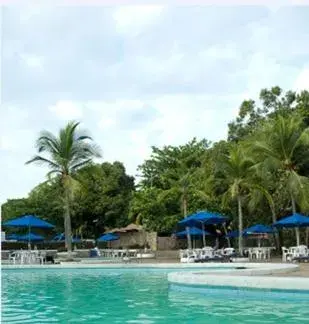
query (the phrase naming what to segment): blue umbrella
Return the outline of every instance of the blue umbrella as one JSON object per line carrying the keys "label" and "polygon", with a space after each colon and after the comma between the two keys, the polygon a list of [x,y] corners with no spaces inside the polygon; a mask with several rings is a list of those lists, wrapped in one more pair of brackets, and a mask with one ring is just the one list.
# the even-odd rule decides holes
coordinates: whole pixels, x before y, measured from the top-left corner
{"label": "blue umbrella", "polygon": [[26,227],[45,228],[54,228],[54,225],[51,224],[35,216],[31,215],[27,215],[8,221],[3,224],[4,226],[17,227]]}
{"label": "blue umbrella", "polygon": [[39,235],[37,235],[33,233],[28,233],[28,234],[20,236],[18,239],[18,241],[29,241],[27,242],[32,241],[30,242],[37,241],[43,241],[44,239],[44,237]]}
{"label": "blue umbrella", "polygon": [[309,217],[296,213],[295,213],[276,222],[272,225],[278,228],[294,228],[296,229],[296,233],[297,245],[300,245],[300,238],[299,231],[299,227],[309,227]]}
{"label": "blue umbrella", "polygon": [[52,241],[56,241],[61,242],[65,240],[65,238],[64,233],[60,233],[62,234],[57,234],[57,235],[53,237]]}
{"label": "blue umbrella", "polygon": [[224,223],[229,219],[217,213],[215,213],[204,211],[200,211],[189,216],[180,221],[179,224],[190,226],[190,225],[194,225],[197,223],[202,223],[206,225],[224,224],[222,223]]}
{"label": "blue umbrella", "polygon": [[[185,225],[188,226],[193,226],[197,224],[197,223],[201,223],[202,225],[203,232],[204,230],[205,225],[212,225],[221,224],[225,223],[228,219],[220,214],[206,211],[200,211],[198,212],[193,214],[180,221],[179,224]],[[206,242],[205,235],[203,235],[203,242],[204,246],[206,246]]]}
{"label": "blue umbrella", "polygon": [[[65,234],[63,233],[59,234],[57,234],[52,240],[52,241],[61,242],[65,241]],[[80,243],[81,241],[82,240],[78,237],[72,237],[72,243]]]}
{"label": "blue umbrella", "polygon": [[[9,221],[8,221],[3,224],[3,226],[18,227],[27,227],[28,229],[28,233],[30,239],[30,237],[31,227],[38,228],[54,228],[54,225],[51,224],[35,216],[31,215],[26,215]],[[27,242],[30,243],[30,240]]]}
{"label": "blue umbrella", "polygon": [[256,224],[244,230],[243,233],[246,235],[263,234],[268,234],[273,233],[275,232],[273,228],[272,227],[260,224]]}
{"label": "blue umbrella", "polygon": [[183,237],[187,236],[188,233],[190,237],[195,237],[202,236],[204,239],[205,235],[211,235],[211,234],[203,229],[203,230],[200,229],[196,227],[187,227],[186,230],[178,232],[176,234],[177,237]]}
{"label": "blue umbrella", "polygon": [[238,238],[239,236],[239,231],[237,230],[232,231],[228,232],[225,236],[227,238]]}
{"label": "blue umbrella", "polygon": [[[265,234],[274,234],[275,232],[275,231],[272,227],[260,224],[256,224],[244,230],[243,233],[244,236],[254,235]],[[258,238],[258,245],[260,248],[260,238]]]}
{"label": "blue umbrella", "polygon": [[18,240],[20,236],[19,234],[10,234],[6,235],[6,240]]}
{"label": "blue umbrella", "polygon": [[[209,232],[205,231],[202,230],[196,227],[190,227],[188,230],[189,234],[192,236],[203,236],[203,234],[208,235],[212,235]],[[187,230],[185,230],[183,231],[178,232],[177,231],[176,236],[180,237],[182,236],[186,236],[187,234]]]}
{"label": "blue umbrella", "polygon": [[110,233],[108,233],[103,235],[96,241],[101,242],[105,242],[114,241],[119,239],[119,236],[116,234]]}

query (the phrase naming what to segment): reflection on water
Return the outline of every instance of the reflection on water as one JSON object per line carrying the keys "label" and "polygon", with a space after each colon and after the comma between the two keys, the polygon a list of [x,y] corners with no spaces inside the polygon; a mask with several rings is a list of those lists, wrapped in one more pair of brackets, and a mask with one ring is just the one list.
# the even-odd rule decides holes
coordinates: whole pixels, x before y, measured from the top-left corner
{"label": "reflection on water", "polygon": [[203,308],[207,313],[211,317],[221,318],[220,323],[223,323],[223,319],[227,323],[276,323],[279,319],[281,323],[308,323],[308,318],[309,314],[308,303],[309,298],[308,294],[298,293],[284,293],[280,292],[251,290],[236,289],[234,290],[217,288],[219,289],[208,288],[200,289],[190,288],[186,288],[178,286],[171,286],[169,292],[169,301],[177,305],[181,305],[185,304],[190,308]]}
{"label": "reflection on water", "polygon": [[2,323],[9,323],[146,323],[274,323],[279,321],[283,323],[308,323],[309,314],[308,295],[291,295],[267,292],[251,292],[240,290],[207,289],[202,291],[184,291],[179,287],[168,287],[166,271],[137,270],[133,271],[113,269],[54,269],[50,270],[26,270],[2,271]]}

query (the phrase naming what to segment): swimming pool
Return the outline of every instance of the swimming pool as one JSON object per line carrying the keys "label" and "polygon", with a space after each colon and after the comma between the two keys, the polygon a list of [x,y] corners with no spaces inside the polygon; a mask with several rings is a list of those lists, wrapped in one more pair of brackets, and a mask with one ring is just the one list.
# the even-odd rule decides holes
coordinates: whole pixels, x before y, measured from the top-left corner
{"label": "swimming pool", "polygon": [[144,269],[43,269],[39,270],[31,269],[3,270],[2,275],[2,323],[155,323],[278,323],[308,323],[309,313],[308,301],[309,295],[304,293],[289,293],[266,291],[252,291],[240,289],[233,292],[229,289],[205,289],[199,294],[195,290],[171,289],[168,284],[167,273],[176,269]]}

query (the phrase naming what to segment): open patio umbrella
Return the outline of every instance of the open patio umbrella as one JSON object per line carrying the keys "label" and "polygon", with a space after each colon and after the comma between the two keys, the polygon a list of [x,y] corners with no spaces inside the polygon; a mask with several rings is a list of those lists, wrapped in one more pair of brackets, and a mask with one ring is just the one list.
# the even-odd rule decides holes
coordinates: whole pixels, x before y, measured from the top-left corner
{"label": "open patio umbrella", "polygon": [[227,238],[238,238],[239,236],[239,231],[237,230],[232,231],[228,232],[225,236]]}
{"label": "open patio umbrella", "polygon": [[[248,236],[253,235],[251,236],[257,235],[270,234],[274,234],[275,232],[275,231],[272,227],[260,224],[256,224],[244,230],[243,233],[244,236]],[[258,237],[258,246],[259,248],[261,244],[260,237]]]}
{"label": "open patio umbrella", "polygon": [[20,236],[20,234],[17,234],[13,233],[11,234],[7,234],[6,236],[6,240],[18,240]]}
{"label": "open patio umbrella", "polygon": [[178,223],[179,224],[189,226],[193,226],[197,224],[202,224],[202,229],[204,233],[203,236],[203,245],[206,246],[206,237],[205,225],[213,225],[222,224],[227,222],[228,218],[221,215],[220,214],[206,211],[200,211],[198,212],[193,214],[185,218]]}
{"label": "open patio umbrella", "polygon": [[19,236],[17,240],[19,241],[32,242],[37,241],[35,242],[39,241],[43,241],[44,239],[44,237],[43,236],[32,233],[28,233],[25,235]]}
{"label": "open patio umbrella", "polygon": [[27,215],[8,221],[3,224],[3,226],[14,227],[28,228],[28,235],[29,239],[28,242],[30,245],[30,238],[31,228],[44,228],[42,229],[54,228],[54,225],[51,224],[33,215]]}
{"label": "open patio umbrella", "polygon": [[297,245],[300,245],[300,239],[299,228],[302,227],[309,227],[309,217],[305,216],[301,214],[295,213],[276,222],[272,225],[278,228],[295,228],[296,234]]}
{"label": "open patio umbrella", "polygon": [[[190,227],[188,230],[190,235],[193,236],[201,236],[203,235],[203,231],[200,229],[196,227]],[[177,232],[176,235],[178,237],[186,236],[187,234],[187,230],[185,230],[183,231]],[[205,231],[205,234],[210,235],[210,233]]]}
{"label": "open patio umbrella", "polygon": [[[114,233],[107,233],[105,234],[100,237],[99,237],[97,241],[100,242],[110,242],[114,241],[119,240],[120,236]],[[108,244],[109,248],[111,247],[110,244]]]}
{"label": "open patio umbrella", "polygon": [[97,241],[100,242],[105,242],[114,241],[119,239],[119,236],[113,233],[108,233],[106,234],[105,234],[100,237],[99,237]]}
{"label": "open patio umbrella", "polygon": [[187,236],[188,232],[189,232],[190,237],[196,237],[201,236],[203,237],[207,235],[211,235],[210,233],[204,230],[202,230],[196,227],[188,227],[186,230],[178,232],[176,234],[177,237],[183,237]]}
{"label": "open patio umbrella", "polygon": [[[65,234],[63,233],[59,234],[58,234],[54,237],[53,237],[52,241],[60,242],[64,242],[65,240]],[[82,240],[78,237],[72,237],[72,243],[80,243],[81,241]]]}

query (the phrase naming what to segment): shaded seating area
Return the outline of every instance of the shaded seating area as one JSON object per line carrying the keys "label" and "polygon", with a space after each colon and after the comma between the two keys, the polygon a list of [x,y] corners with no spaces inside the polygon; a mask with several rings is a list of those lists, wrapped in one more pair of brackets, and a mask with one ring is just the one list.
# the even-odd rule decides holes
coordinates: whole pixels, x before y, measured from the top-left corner
{"label": "shaded seating area", "polygon": [[19,242],[28,242],[28,250],[16,250],[9,253],[8,259],[10,263],[17,264],[44,264],[46,261],[46,252],[35,249],[31,249],[31,244],[44,241],[44,236],[36,234],[31,231],[32,228],[49,229],[55,228],[53,227],[55,226],[33,215],[27,215],[5,222],[2,226],[17,228],[23,228],[28,230],[27,234],[22,235],[18,234],[12,234],[7,236]]}
{"label": "shaded seating area", "polygon": [[[191,239],[198,238],[202,238],[203,244],[203,248],[195,248],[193,242],[192,244],[193,248],[189,248],[185,250],[180,250],[179,252],[180,262],[184,263],[201,262],[230,262],[232,257],[236,256],[236,252],[234,248],[229,247],[220,249],[217,243],[218,235],[210,233],[209,231],[205,230],[205,227],[212,225],[221,225],[225,224],[228,220],[228,218],[217,213],[213,213],[204,211],[200,211],[189,216],[178,223],[179,226],[184,226],[187,228],[184,230],[176,233],[176,236],[180,238],[187,237]],[[213,247],[207,246],[206,241],[206,237],[213,236],[216,238],[216,245]],[[196,227],[201,225],[201,228]]]}
{"label": "shaded seating area", "polygon": [[285,262],[297,261],[300,262],[305,262],[309,261],[309,251],[307,245],[301,245],[300,240],[300,228],[304,228],[309,227],[309,217],[305,216],[301,214],[295,213],[280,220],[273,224],[278,229],[291,228],[295,229],[296,241],[296,246],[288,247],[282,247],[282,261]]}

